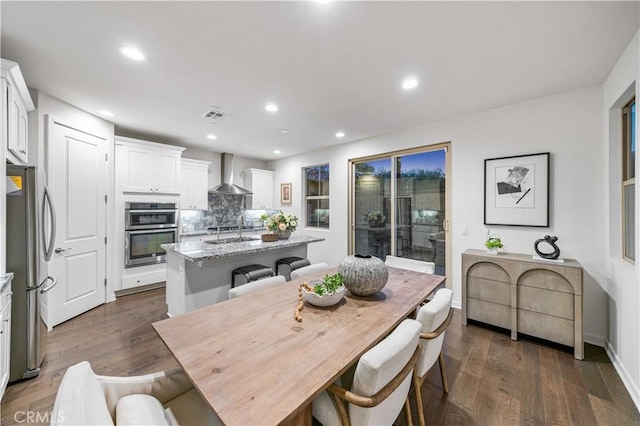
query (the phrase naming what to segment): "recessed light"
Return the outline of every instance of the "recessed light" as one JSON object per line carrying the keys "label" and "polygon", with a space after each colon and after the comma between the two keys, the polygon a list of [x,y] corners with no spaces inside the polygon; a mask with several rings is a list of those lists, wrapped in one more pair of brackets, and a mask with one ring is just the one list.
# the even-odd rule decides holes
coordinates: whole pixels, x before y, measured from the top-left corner
{"label": "recessed light", "polygon": [[146,59],[143,53],[138,49],[134,47],[130,46],[124,46],[119,49],[120,53],[129,58],[133,60],[140,61],[142,61]]}
{"label": "recessed light", "polygon": [[113,117],[116,115],[113,112],[105,110],[102,110],[97,112],[103,116],[108,117]]}
{"label": "recessed light", "polygon": [[213,134],[209,134],[208,133],[207,138],[211,140],[216,140],[217,138],[217,136]]}
{"label": "recessed light", "polygon": [[343,132],[338,132],[334,135],[338,138],[343,138],[345,135],[345,133]]}
{"label": "recessed light", "polygon": [[265,109],[270,112],[277,112],[279,109],[277,105],[272,103],[270,103],[265,106]]}
{"label": "recessed light", "polygon": [[402,82],[402,88],[406,90],[412,89],[418,86],[418,81],[417,79],[413,77],[409,77]]}
{"label": "recessed light", "polygon": [[276,154],[281,154],[281,150],[274,150],[273,153]]}
{"label": "recessed light", "polygon": [[290,133],[289,132],[289,129],[281,129],[280,132],[286,134]]}

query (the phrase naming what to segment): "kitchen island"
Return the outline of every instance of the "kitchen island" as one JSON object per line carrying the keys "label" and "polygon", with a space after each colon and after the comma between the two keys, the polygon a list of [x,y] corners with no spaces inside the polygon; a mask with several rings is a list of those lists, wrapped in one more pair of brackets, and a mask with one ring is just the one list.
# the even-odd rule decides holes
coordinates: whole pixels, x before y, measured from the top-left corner
{"label": "kitchen island", "polygon": [[232,281],[232,271],[237,268],[251,264],[259,264],[271,267],[275,271],[275,262],[282,258],[292,256],[307,257],[307,244],[325,240],[321,238],[302,236],[292,236],[288,239],[271,242],[264,242],[258,238],[240,242],[226,242],[234,239],[224,239],[208,241],[194,241],[161,245],[167,252],[166,300],[168,307],[168,315],[171,317],[227,300]]}

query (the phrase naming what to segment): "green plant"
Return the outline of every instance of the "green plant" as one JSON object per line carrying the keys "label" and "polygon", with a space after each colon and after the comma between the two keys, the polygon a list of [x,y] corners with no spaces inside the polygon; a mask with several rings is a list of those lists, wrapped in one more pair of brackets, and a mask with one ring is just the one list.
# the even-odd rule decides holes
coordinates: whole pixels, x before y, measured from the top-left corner
{"label": "green plant", "polygon": [[374,210],[376,211],[370,211],[364,214],[363,216],[366,221],[373,222],[381,222],[385,220],[386,218],[382,211]]}
{"label": "green plant", "polygon": [[496,249],[505,247],[501,241],[500,237],[496,235],[489,235],[486,240],[485,242],[485,246],[487,249],[491,249],[496,248]]}
{"label": "green plant", "polygon": [[344,277],[339,273],[332,275],[326,275],[323,279],[321,283],[317,284],[313,287],[313,292],[319,296],[332,294],[336,292],[339,288],[343,286],[344,281]]}

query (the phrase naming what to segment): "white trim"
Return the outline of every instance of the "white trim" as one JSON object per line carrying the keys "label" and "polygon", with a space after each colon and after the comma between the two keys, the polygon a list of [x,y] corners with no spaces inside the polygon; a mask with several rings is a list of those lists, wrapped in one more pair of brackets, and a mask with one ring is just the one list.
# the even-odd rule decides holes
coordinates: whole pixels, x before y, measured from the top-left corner
{"label": "white trim", "polygon": [[210,161],[206,161],[194,159],[186,158],[181,158],[181,165],[198,166],[207,167],[212,164]]}
{"label": "white trim", "polygon": [[135,144],[145,146],[149,148],[157,149],[161,149],[176,150],[181,152],[185,150],[186,148],[178,146],[149,141],[120,136],[116,135],[114,139],[116,145],[120,145]]}
{"label": "white trim", "polygon": [[606,344],[606,340],[604,336],[600,336],[592,334],[584,333],[583,332],[583,337],[584,343],[587,343],[604,348]]}
{"label": "white trim", "polygon": [[2,71],[2,77],[7,79],[10,78],[13,82],[14,86],[18,91],[23,101],[28,112],[35,110],[35,106],[31,97],[19,66],[17,63],[4,59],[0,59],[0,67]]}
{"label": "white trim", "polygon": [[635,385],[633,380],[618,357],[615,351],[608,341],[605,341],[605,350],[611,361],[615,369],[630,395],[635,404],[637,409],[640,410],[640,390]]}

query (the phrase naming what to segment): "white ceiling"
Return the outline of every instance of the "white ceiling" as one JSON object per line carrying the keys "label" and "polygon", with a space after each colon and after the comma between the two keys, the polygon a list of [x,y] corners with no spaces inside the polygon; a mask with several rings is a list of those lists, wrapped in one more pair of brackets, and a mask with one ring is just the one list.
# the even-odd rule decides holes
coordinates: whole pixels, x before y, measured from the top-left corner
{"label": "white ceiling", "polygon": [[[333,2],[325,5],[310,1],[267,2],[1,2],[1,56],[19,63],[28,85],[92,113],[106,109],[115,112],[116,133],[185,146],[267,160],[364,138],[480,110],[539,97],[603,82],[639,27],[639,2]],[[142,48],[148,60],[137,64],[119,54],[118,49],[127,43]],[[233,116],[213,126],[202,116],[212,105]],[[411,92],[401,90],[400,83],[408,74],[417,76],[421,84]],[[281,111],[272,114],[264,110],[266,102],[277,102]],[[333,135],[340,129],[347,134],[342,140]],[[214,142],[205,138],[209,132],[219,136]]]}

